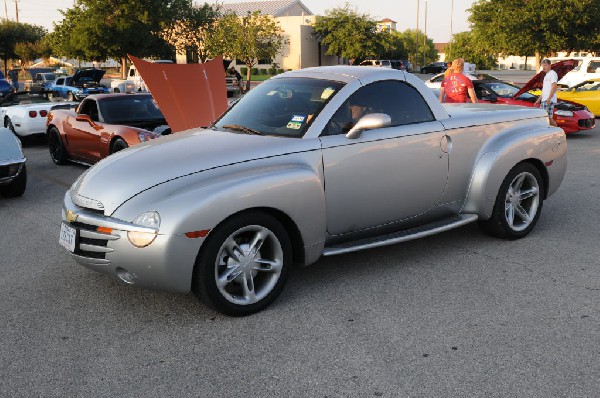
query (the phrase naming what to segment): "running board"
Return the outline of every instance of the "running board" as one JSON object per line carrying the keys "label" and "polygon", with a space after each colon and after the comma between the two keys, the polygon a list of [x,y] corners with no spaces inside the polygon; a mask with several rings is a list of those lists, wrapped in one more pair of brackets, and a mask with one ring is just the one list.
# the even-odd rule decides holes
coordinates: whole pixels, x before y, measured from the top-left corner
{"label": "running board", "polygon": [[402,231],[376,237],[363,239],[325,248],[323,252],[323,256],[329,256],[353,252],[366,249],[395,244],[425,237],[447,231],[467,224],[477,220],[479,216],[472,214],[461,214],[451,218],[414,228]]}

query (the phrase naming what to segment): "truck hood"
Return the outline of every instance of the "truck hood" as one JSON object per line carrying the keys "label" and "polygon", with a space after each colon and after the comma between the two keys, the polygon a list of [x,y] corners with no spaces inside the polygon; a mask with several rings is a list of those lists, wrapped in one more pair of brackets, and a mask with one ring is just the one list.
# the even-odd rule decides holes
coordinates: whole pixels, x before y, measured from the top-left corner
{"label": "truck hood", "polygon": [[73,184],[71,192],[74,202],[84,206],[104,211],[104,215],[111,215],[121,204],[141,192],[167,181],[206,170],[243,162],[293,153],[320,149],[320,140],[249,135],[202,129],[195,129],[158,138],[109,156],[92,167]]}

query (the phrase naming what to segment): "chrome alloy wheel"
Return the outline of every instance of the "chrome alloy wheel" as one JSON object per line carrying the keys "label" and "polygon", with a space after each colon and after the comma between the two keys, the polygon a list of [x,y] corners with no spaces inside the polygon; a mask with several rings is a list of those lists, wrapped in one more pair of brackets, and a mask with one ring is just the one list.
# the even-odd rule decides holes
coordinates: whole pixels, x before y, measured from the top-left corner
{"label": "chrome alloy wheel", "polygon": [[250,305],[263,299],[272,291],[280,277],[284,262],[284,254],[281,244],[273,232],[264,226],[256,225],[250,225],[237,230],[228,237],[221,246],[216,258],[215,271],[216,284],[219,291],[228,301],[238,305]]}
{"label": "chrome alloy wheel", "polygon": [[538,211],[540,200],[540,190],[537,179],[530,172],[522,172],[516,176],[510,184],[505,199],[505,216],[509,227],[515,231],[523,231],[532,223]]}

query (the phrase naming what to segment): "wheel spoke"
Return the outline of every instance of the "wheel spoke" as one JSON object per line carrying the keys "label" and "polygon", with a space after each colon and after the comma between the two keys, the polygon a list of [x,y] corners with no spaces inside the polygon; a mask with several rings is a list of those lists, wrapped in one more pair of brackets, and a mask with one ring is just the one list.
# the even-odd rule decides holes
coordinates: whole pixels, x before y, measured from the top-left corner
{"label": "wheel spoke", "polygon": [[515,210],[519,217],[528,224],[531,220],[531,218],[530,216],[524,208],[523,208],[520,204],[515,206]]}
{"label": "wheel spoke", "polygon": [[237,264],[234,266],[230,267],[222,274],[217,278],[217,282],[219,286],[219,287],[223,288],[224,287],[230,283],[241,274],[241,272],[240,268]]}
{"label": "wheel spoke", "polygon": [[514,225],[514,214],[515,216],[514,205],[513,207],[512,203],[507,203],[506,210],[506,218],[508,223],[510,227],[513,227]]}
{"label": "wheel spoke", "polygon": [[519,200],[522,201],[528,198],[535,196],[537,196],[538,192],[538,188],[536,187],[531,187],[531,188],[527,190],[519,191],[518,196],[519,196]]}
{"label": "wheel spoke", "polygon": [[514,181],[513,186],[513,191],[518,192],[519,192],[521,188],[526,177],[526,175],[524,174],[522,174]]}
{"label": "wheel spoke", "polygon": [[227,253],[234,261],[239,262],[240,262],[240,256],[243,255],[243,251],[239,246],[236,241],[232,238],[231,238],[226,242],[225,247],[225,249]]}
{"label": "wheel spoke", "polygon": [[264,233],[264,231],[258,231],[255,235],[250,243],[250,252],[252,255],[256,255],[258,253],[262,246],[264,242],[266,237]]}
{"label": "wheel spoke", "polygon": [[252,303],[256,301],[256,296],[253,277],[248,273],[244,273],[243,276],[243,280],[242,285],[244,298],[249,302]]}
{"label": "wheel spoke", "polygon": [[269,260],[265,259],[255,259],[256,264],[253,269],[257,271],[270,272],[275,272],[279,271],[282,267],[282,263],[278,261]]}

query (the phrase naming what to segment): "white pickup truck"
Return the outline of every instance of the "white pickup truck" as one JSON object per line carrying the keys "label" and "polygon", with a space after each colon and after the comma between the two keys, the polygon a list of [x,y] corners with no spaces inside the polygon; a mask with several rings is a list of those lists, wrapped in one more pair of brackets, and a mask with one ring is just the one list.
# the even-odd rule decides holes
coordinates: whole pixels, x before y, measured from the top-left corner
{"label": "white pickup truck", "polygon": [[[132,64],[129,69],[127,75],[127,79],[113,79],[111,82],[111,91],[119,93],[120,92],[124,93],[139,92],[149,92],[141,76],[134,65]],[[169,60],[155,60],[149,62],[157,63],[172,64],[173,62]]]}

